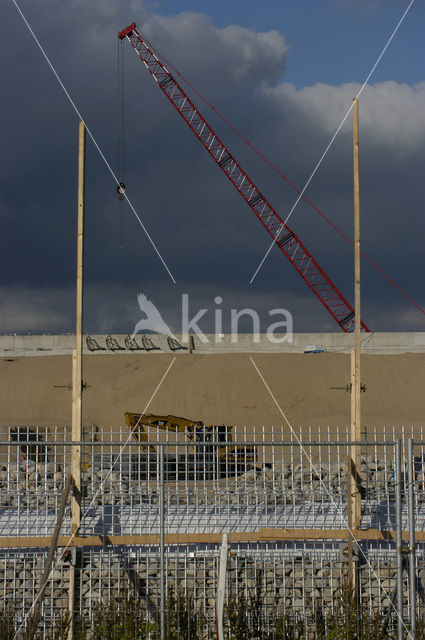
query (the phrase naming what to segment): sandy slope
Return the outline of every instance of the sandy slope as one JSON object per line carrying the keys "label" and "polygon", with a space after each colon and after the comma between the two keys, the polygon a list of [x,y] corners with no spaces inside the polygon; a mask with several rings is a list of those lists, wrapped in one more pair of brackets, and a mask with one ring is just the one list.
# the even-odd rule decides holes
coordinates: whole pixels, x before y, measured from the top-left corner
{"label": "sandy slope", "polygon": [[[179,354],[149,407],[150,412],[179,415],[211,423],[224,423],[236,425],[281,425],[283,419],[253,365],[248,354],[211,355]],[[306,355],[302,354],[255,354],[253,358],[290,422],[297,426],[342,425],[349,423],[350,395],[342,390],[330,390],[331,386],[343,386],[349,382],[349,356],[345,354]],[[64,389],[55,389],[53,385],[65,385],[71,381],[71,358],[63,356],[39,356],[0,360],[1,381],[0,392],[0,425],[24,424],[70,425],[71,420],[71,391]],[[111,355],[84,357],[84,379],[90,386],[84,394],[84,424],[111,425],[115,427],[124,422],[124,410],[140,411],[144,409],[172,360],[174,355]],[[369,425],[418,425],[424,423],[425,393],[425,356],[421,354],[369,355],[363,357],[363,381],[369,389],[363,396],[364,424]]]}

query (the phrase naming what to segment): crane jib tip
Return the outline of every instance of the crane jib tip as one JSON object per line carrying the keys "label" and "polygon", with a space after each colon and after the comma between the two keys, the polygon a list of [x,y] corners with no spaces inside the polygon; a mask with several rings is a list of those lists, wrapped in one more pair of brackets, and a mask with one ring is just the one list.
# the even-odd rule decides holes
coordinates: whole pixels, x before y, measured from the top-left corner
{"label": "crane jib tip", "polygon": [[118,33],[118,38],[122,40],[123,39],[133,31],[136,27],[136,23],[134,22],[127,27],[123,30],[119,32]]}

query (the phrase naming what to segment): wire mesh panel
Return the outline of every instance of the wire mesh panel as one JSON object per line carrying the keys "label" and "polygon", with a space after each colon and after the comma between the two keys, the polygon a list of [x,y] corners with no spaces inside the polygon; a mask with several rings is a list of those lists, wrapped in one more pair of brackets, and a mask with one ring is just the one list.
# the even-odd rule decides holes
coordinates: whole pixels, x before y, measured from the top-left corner
{"label": "wire mesh panel", "polygon": [[[227,638],[323,638],[348,624],[359,634],[363,624],[395,638],[397,616],[397,473],[393,430],[369,431],[361,447],[356,489],[361,500],[361,518],[357,526],[350,524],[349,443],[346,429],[286,433],[284,429],[239,429],[204,432],[190,428],[172,432],[154,426],[145,431],[146,437],[133,438],[128,430],[91,430],[82,441],[81,525],[77,535],[71,535],[71,509],[68,503],[42,602],[39,636],[60,638],[69,631],[70,611],[78,637],[128,637],[167,637],[214,638],[220,550],[224,533],[229,537],[225,598],[225,633]],[[9,439],[0,443],[0,587],[3,620],[16,632],[24,633],[37,600],[73,450],[67,430],[25,427],[9,430]],[[414,517],[417,541],[414,557],[415,591],[410,590],[408,534],[410,519],[409,503],[408,442],[413,434],[404,429],[400,476],[402,555],[403,624],[407,627],[413,592],[418,618],[424,614],[425,565],[424,560],[424,442],[416,440],[413,446]]]}
{"label": "wire mesh panel", "polygon": [[71,449],[65,442],[65,430],[56,428],[49,430],[45,427],[17,427],[9,430],[10,441],[9,446],[2,445],[0,451],[0,537],[48,536],[52,534],[66,479],[66,474],[70,467]]}

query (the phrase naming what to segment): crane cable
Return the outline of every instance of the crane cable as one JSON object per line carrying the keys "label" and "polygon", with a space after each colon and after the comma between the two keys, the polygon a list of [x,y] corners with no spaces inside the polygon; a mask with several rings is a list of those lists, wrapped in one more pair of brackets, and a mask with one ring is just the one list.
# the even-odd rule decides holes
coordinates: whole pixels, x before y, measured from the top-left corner
{"label": "crane cable", "polygon": [[[169,61],[143,36],[145,41],[155,54],[165,62],[179,77],[186,85],[190,87],[207,106],[221,119],[258,155],[265,161],[267,165],[275,171],[279,176],[283,180],[315,211],[342,237],[353,247],[354,244],[350,237],[346,234],[331,220],[294,184],[254,145],[219,111],[213,105],[192,83],[183,76],[173,64]],[[418,311],[425,315],[425,310],[417,303],[388,275],[362,250],[361,255],[393,286],[412,304],[416,307]]]}
{"label": "crane cable", "polygon": [[117,60],[117,152],[117,175],[119,179],[119,183],[117,186],[118,199],[119,219],[120,249],[124,247],[124,208],[125,176],[125,115],[124,102],[125,94],[124,90],[125,74],[125,58],[122,46],[122,41],[118,39]]}

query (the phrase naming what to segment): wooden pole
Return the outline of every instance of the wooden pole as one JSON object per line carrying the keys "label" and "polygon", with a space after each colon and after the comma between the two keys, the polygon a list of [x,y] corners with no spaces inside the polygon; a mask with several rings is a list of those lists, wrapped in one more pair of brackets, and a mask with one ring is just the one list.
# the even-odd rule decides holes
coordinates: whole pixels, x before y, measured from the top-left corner
{"label": "wooden pole", "polygon": [[[361,322],[360,291],[360,208],[359,185],[359,138],[358,115],[358,102],[356,97],[353,101],[353,162],[354,184],[354,273],[355,315],[354,348],[351,352],[351,428],[350,439],[357,442],[361,440],[361,396],[360,344]],[[351,445],[348,468],[348,484],[349,488],[348,503],[348,525],[351,530],[359,529],[361,517],[361,498],[359,490],[360,470],[360,453],[358,445]],[[356,563],[353,556],[353,546],[354,540],[349,537],[348,562],[349,582],[353,595],[357,595],[357,578]]]}
{"label": "wooden pole", "polygon": [[[355,366],[356,364],[355,351],[354,347],[350,352],[350,371],[351,375],[350,379],[351,399],[351,405],[350,409],[351,413],[351,427],[350,440],[356,440],[356,431],[353,427],[355,424],[356,397],[355,390],[356,374],[356,370]],[[356,448],[352,447],[353,454],[356,450]]]}
{"label": "wooden pole", "polygon": [[[311,540],[315,541],[336,540],[346,540],[348,536],[355,540],[396,542],[396,531],[391,529],[353,529],[351,534],[347,528],[339,529],[303,529],[261,528],[254,531],[229,533],[229,541],[237,543],[254,542],[298,541]],[[144,545],[148,544],[158,546],[160,542],[160,534],[140,534],[116,535],[103,535],[99,534],[82,537],[59,536],[57,546],[75,548],[135,545]],[[222,538],[222,533],[167,533],[167,544],[174,545],[213,544],[221,544]],[[1,539],[1,549],[48,548],[52,539],[46,536],[36,537],[8,536]],[[415,542],[425,544],[425,531],[415,531]],[[402,531],[402,540],[408,544],[409,539],[409,531]]]}
{"label": "wooden pole", "polygon": [[[349,588],[354,597],[357,592],[357,577],[356,562],[354,559],[354,537],[351,532],[358,527],[356,525],[356,520],[358,497],[358,492],[356,474],[356,462],[358,458],[358,447],[352,444],[351,450],[348,456],[347,467],[348,493],[348,502],[347,509],[349,534],[348,532],[347,545],[348,577]],[[354,391],[355,385],[355,349],[352,349],[350,354],[351,370],[351,423],[353,426],[355,413],[355,395]],[[351,440],[356,440],[355,432],[352,425],[351,432]]]}
{"label": "wooden pole", "polygon": [[[71,473],[74,481],[73,490],[71,497],[71,534],[78,535],[81,517],[81,482],[80,463],[79,459],[80,449],[79,445],[73,445],[71,449]],[[74,348],[72,356],[72,441],[78,441],[79,426],[80,404],[78,396],[77,353]]]}
{"label": "wooden pole", "polygon": [[[72,441],[81,443],[82,437],[82,332],[83,310],[83,249],[84,215],[85,139],[85,127],[84,122],[80,121],[79,126],[78,177],[78,218],[77,241],[77,271],[76,294],[76,342],[75,355],[73,359],[73,390],[72,425]],[[72,535],[78,535],[81,518],[81,449],[80,445],[73,445],[72,450],[72,473],[74,484],[74,493],[71,503],[71,531]]]}
{"label": "wooden pole", "polygon": [[[358,528],[356,520],[357,504],[356,464],[358,460],[358,447],[352,444],[350,454],[350,462],[348,468],[350,493],[349,518],[349,526],[352,528]],[[355,366],[356,362],[355,353],[355,349],[352,349],[350,354],[351,370],[351,427],[350,440],[357,440],[357,434],[355,417],[356,409],[356,396],[355,392],[356,376],[356,371]]]}
{"label": "wooden pole", "polygon": [[[77,222],[77,267],[76,290],[76,347],[73,352],[72,365],[72,442],[81,442],[82,438],[82,377],[83,317],[83,271],[84,207],[85,169],[85,122],[79,121],[78,170],[78,199]],[[81,446],[73,444],[71,452],[71,473],[73,480],[74,490],[71,500],[71,535],[78,536],[81,522]],[[68,600],[69,618],[68,640],[73,640],[73,616],[75,597],[75,564],[72,560],[69,573],[69,596]]]}
{"label": "wooden pole", "polygon": [[[349,512],[349,520],[351,528],[359,528],[361,513],[360,495],[358,489],[358,472],[360,468],[360,461],[359,448],[355,445],[351,445],[350,450],[350,455],[351,461],[348,468],[349,478],[350,497]],[[360,441],[360,435],[356,419],[356,394],[355,390],[356,386],[356,356],[355,349],[352,349],[350,361],[351,363],[351,423],[350,440],[355,441]]]}
{"label": "wooden pole", "polygon": [[[361,304],[360,281],[360,207],[359,184],[359,135],[358,112],[358,101],[356,97],[353,101],[353,158],[354,180],[354,249],[355,283],[355,343],[354,356],[355,360],[354,365],[355,370],[353,391],[354,395],[351,436],[352,440],[361,441],[361,376],[360,347],[361,325]],[[359,529],[361,514],[360,492],[356,489],[355,504],[355,510],[353,516],[353,526]],[[360,451],[356,448],[353,459],[354,467],[354,471],[356,475],[356,484],[358,485],[360,466]]]}

